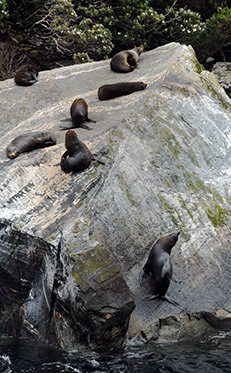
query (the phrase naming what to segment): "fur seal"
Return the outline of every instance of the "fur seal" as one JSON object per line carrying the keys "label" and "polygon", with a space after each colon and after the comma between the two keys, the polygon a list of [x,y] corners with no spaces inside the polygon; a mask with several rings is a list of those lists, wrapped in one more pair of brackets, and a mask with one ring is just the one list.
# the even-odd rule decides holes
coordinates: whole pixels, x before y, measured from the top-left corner
{"label": "fur seal", "polygon": [[132,72],[135,68],[137,64],[140,55],[143,51],[143,47],[142,45],[139,47],[134,47],[134,48],[130,50],[126,50],[119,52],[111,58],[110,67],[114,72],[124,73]]}
{"label": "fur seal", "polygon": [[149,295],[149,299],[161,298],[166,300],[174,305],[179,305],[176,301],[166,295],[172,276],[173,270],[171,261],[170,256],[172,248],[176,243],[178,239],[180,232],[175,232],[171,234],[161,238],[156,241],[152,247],[147,261],[140,273],[140,283],[142,284],[142,279],[151,273],[154,281],[155,287],[155,291],[154,295],[150,296]]}
{"label": "fur seal", "polygon": [[137,91],[144,90],[147,86],[147,84],[143,82],[139,81],[135,82],[123,82],[111,84],[104,85],[99,88],[98,91],[98,96],[99,100],[106,100],[114,98],[125,95],[128,95],[132,93]]}
{"label": "fur seal", "polygon": [[62,155],[61,160],[61,167],[64,172],[72,172],[70,171],[79,172],[85,170],[90,164],[92,160],[96,160],[104,165],[105,163],[97,157],[97,155],[92,154],[87,145],[80,141],[75,131],[73,130],[67,130],[65,138],[65,144],[67,151]]}
{"label": "fur seal", "polygon": [[62,130],[72,129],[73,128],[77,128],[81,127],[89,130],[92,129],[87,126],[83,125],[84,122],[92,122],[96,123],[95,121],[88,118],[88,106],[86,102],[83,98],[78,98],[74,100],[70,108],[70,112],[72,123],[73,125],[70,127],[61,127]]}
{"label": "fur seal", "polygon": [[22,153],[31,151],[39,148],[51,146],[56,144],[56,137],[52,134],[49,132],[29,132],[31,133],[26,133],[17,137],[7,146],[6,151],[8,157],[12,159],[17,157],[18,155]]}
{"label": "fur seal", "polygon": [[37,79],[40,68],[36,65],[35,64],[31,64],[31,65],[26,66],[19,70],[16,74],[14,80],[17,85],[24,86],[29,86],[33,84],[38,81]]}

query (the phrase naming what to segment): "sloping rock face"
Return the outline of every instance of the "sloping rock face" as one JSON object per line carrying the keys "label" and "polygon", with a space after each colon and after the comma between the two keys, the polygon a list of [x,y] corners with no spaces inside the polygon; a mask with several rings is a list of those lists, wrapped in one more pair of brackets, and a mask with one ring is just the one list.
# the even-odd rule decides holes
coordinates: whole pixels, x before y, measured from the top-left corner
{"label": "sloping rock face", "polygon": [[[0,295],[0,331],[14,337],[25,336],[34,336],[37,340],[48,342],[66,349],[89,347],[99,350],[104,350],[106,342],[106,350],[118,348],[123,345],[131,311],[134,309],[134,302],[128,288],[115,265],[111,253],[106,249],[99,246],[80,254],[71,260],[75,263],[71,269],[65,258],[65,253],[61,254],[61,241],[57,248],[41,239],[13,229],[8,222],[1,220],[0,225],[0,276],[1,280]],[[119,297],[114,297],[117,292],[121,293]]]}
{"label": "sloping rock face", "polygon": [[231,97],[231,62],[218,62],[213,66],[212,71],[216,76],[220,85],[223,87],[229,97]]}
{"label": "sloping rock face", "polygon": [[[48,340],[52,340],[52,334],[61,336],[59,344],[65,348],[71,348],[82,341],[92,347],[102,346],[104,337],[121,347],[123,342],[130,315],[134,307],[127,336],[127,344],[136,341],[168,336],[179,338],[194,334],[211,324],[216,327],[226,324],[231,311],[229,301],[231,295],[230,282],[230,197],[231,101],[212,73],[204,70],[198,62],[191,48],[174,42],[141,55],[138,67],[132,73],[120,75],[109,70],[109,61],[104,61],[68,67],[40,73],[39,82],[30,87],[16,87],[12,79],[1,83],[1,141],[0,152],[1,166],[0,183],[1,217],[12,222],[17,229],[39,237],[52,244],[57,250],[61,229],[63,236],[60,259],[56,256],[55,263],[63,262],[53,293],[56,298]],[[78,97],[83,97],[89,105],[89,117],[97,121],[90,131],[77,129],[78,137],[105,161],[106,165],[92,164],[85,172],[78,174],[64,174],[59,166],[60,158],[64,150],[64,132],[59,130],[60,120],[68,118],[71,102]],[[176,307],[161,300],[146,301],[143,297],[152,291],[151,280],[141,287],[139,283],[139,273],[147,258],[151,244],[158,238],[178,229],[182,232],[172,252],[174,274],[181,282],[171,283],[168,292],[180,304]],[[57,136],[57,144],[52,147],[23,154],[14,160],[8,160],[5,153],[6,146],[14,137],[31,130],[51,131]],[[145,90],[104,102],[98,101],[97,90],[101,85],[121,81],[143,81],[149,85]]]}

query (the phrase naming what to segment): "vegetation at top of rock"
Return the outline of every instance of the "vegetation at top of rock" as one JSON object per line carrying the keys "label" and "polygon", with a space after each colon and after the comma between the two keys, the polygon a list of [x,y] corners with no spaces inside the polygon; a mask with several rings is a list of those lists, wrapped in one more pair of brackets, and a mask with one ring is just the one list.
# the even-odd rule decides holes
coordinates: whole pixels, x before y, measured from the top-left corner
{"label": "vegetation at top of rock", "polygon": [[174,41],[192,45],[196,51],[199,61],[203,63],[209,56],[220,53],[220,59],[229,59],[228,51],[231,37],[231,10],[228,6],[228,0],[215,0],[202,1],[196,0],[192,3],[188,0],[156,0],[120,0],[116,1],[108,0],[31,0],[22,0],[19,4],[14,0],[0,0],[0,75],[2,79],[12,77],[18,67],[29,61],[37,62],[42,69],[98,60],[110,57],[115,53],[121,50],[131,48],[135,45],[143,44],[146,51],[169,42]]}

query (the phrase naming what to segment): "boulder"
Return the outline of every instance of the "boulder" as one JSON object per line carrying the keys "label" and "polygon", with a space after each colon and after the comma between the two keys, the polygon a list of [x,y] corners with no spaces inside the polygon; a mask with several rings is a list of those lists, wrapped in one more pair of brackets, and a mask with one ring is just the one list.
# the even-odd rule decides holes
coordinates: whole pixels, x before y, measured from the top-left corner
{"label": "boulder", "polygon": [[[121,75],[110,70],[110,60],[66,67],[39,73],[39,82],[29,87],[17,87],[12,79],[0,83],[2,124],[0,130],[2,141],[0,147],[0,186],[1,216],[17,230],[43,240],[45,247],[49,244],[58,255],[51,256],[46,270],[50,277],[49,291],[53,296],[47,340],[66,348],[83,345],[96,349],[109,342],[110,349],[121,347],[125,340],[125,334],[129,322],[126,345],[156,338],[173,325],[174,331],[169,333],[180,338],[186,336],[181,331],[189,317],[190,335],[198,333],[201,319],[201,331],[210,326],[208,314],[218,319],[219,310],[226,310],[225,306],[231,295],[230,283],[230,175],[231,101],[212,73],[207,71],[199,64],[191,47],[174,42],[142,54],[137,67],[132,73]],[[92,130],[76,129],[79,138],[104,161],[105,165],[92,163],[85,172],[65,174],[60,167],[60,158],[65,150],[64,141],[65,133],[59,129],[63,119],[67,118],[73,99],[83,97],[89,105],[89,115],[96,123],[90,123]],[[182,233],[172,251],[174,275],[180,281],[171,283],[168,292],[180,304],[176,307],[162,300],[147,301],[144,297],[153,290],[150,278],[143,287],[139,283],[139,272],[147,259],[151,245],[156,239],[179,229]],[[6,158],[6,145],[21,133],[32,131],[52,131],[58,139],[55,146],[23,154],[12,160]],[[99,102],[97,95],[99,86],[122,81],[143,81],[149,85],[145,90],[111,100]],[[39,316],[34,315],[31,308],[29,323],[33,326],[38,324]],[[26,304],[25,296],[20,307]],[[20,330],[25,333],[25,324]]]}
{"label": "boulder", "polygon": [[219,83],[224,89],[229,97],[231,97],[231,62],[218,62],[213,66],[212,71],[215,75],[217,78]]}

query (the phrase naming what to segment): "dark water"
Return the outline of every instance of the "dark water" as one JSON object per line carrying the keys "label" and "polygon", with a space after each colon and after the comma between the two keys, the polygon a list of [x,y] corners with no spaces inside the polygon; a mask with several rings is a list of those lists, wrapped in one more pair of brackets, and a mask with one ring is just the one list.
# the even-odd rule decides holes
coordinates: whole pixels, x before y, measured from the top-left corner
{"label": "dark water", "polygon": [[217,333],[175,343],[161,345],[154,342],[144,345],[134,347],[113,355],[103,355],[95,354],[83,356],[73,352],[68,354],[53,348],[43,345],[35,345],[33,341],[24,340],[20,340],[16,342],[8,338],[0,338],[0,372],[8,373],[37,372],[58,372],[72,372],[83,373],[87,372],[102,373],[131,373],[135,372],[150,373],[175,372],[186,373],[191,372],[200,373],[214,373],[231,372],[231,333]]}

